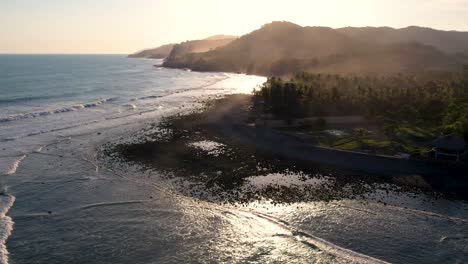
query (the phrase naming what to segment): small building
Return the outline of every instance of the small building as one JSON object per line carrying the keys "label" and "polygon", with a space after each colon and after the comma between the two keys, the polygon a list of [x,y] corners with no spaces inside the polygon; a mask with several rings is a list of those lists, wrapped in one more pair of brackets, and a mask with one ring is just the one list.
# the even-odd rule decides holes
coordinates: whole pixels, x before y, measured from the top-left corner
{"label": "small building", "polygon": [[437,139],[433,141],[433,147],[434,155],[435,159],[442,159],[460,161],[468,150],[468,146],[464,139],[458,136],[453,134],[447,135],[440,135]]}

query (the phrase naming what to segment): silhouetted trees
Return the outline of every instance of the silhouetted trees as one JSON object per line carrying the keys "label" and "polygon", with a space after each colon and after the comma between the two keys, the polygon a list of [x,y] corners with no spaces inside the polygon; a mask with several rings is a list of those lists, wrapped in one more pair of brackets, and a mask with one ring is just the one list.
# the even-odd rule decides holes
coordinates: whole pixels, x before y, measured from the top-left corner
{"label": "silhouetted trees", "polygon": [[462,73],[454,73],[441,76],[426,75],[412,76],[396,75],[380,77],[374,76],[345,76],[325,74],[299,73],[289,80],[271,77],[266,81],[256,95],[264,99],[266,111],[282,118],[295,118],[311,116],[332,115],[362,115],[375,117],[384,121],[387,130],[391,130],[394,124],[401,122],[407,122],[418,125],[431,126],[438,126],[446,132],[455,132],[461,135],[468,136],[468,69]]}

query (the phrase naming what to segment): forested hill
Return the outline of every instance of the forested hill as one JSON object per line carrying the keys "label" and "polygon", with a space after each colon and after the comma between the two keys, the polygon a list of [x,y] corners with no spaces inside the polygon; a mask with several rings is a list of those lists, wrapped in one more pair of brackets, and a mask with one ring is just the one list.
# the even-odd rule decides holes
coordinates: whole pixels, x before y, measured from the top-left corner
{"label": "forested hill", "polygon": [[203,53],[226,45],[233,41],[236,37],[217,35],[201,40],[195,40],[183,42],[179,44],[174,45],[170,53],[166,59],[167,62],[169,60],[174,61],[185,58],[186,55],[191,54]]}
{"label": "forested hill", "polygon": [[412,26],[400,29],[395,29],[387,27],[366,27],[362,28],[350,27],[336,29],[340,32],[345,34],[350,37],[356,38],[369,43],[390,44],[409,42],[416,42],[432,46],[446,53],[458,53],[467,51],[468,47],[468,32],[449,31],[445,31],[422,27]]}
{"label": "forested hill", "polygon": [[402,29],[380,28],[349,28],[335,29],[324,27],[303,27],[287,22],[273,22],[262,27],[227,44],[205,52],[175,52],[175,47],[165,61],[164,66],[176,68],[188,68],[199,71],[216,71],[239,72],[271,76],[281,76],[304,71],[330,73],[376,73],[381,74],[405,72],[406,73],[436,70],[457,70],[468,61],[468,57],[459,53],[466,49],[468,40],[468,32],[450,32],[413,27]]}

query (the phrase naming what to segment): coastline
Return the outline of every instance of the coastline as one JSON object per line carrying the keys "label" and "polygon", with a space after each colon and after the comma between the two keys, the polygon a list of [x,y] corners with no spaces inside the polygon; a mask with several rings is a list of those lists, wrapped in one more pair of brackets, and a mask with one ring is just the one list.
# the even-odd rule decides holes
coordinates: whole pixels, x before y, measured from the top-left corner
{"label": "coastline", "polygon": [[[408,241],[427,244],[417,252],[429,252],[438,247],[440,233],[452,238],[466,226],[465,207],[454,201],[428,199],[422,194],[415,199],[390,188],[376,190],[372,184],[385,183],[383,177],[348,174],[337,175],[339,171],[310,163],[292,162],[267,153],[247,144],[240,144],[236,139],[223,136],[219,121],[231,123],[226,113],[242,113],[248,109],[231,108],[230,97],[214,101],[201,96],[207,106],[200,112],[198,107],[186,114],[174,114],[159,124],[159,119],[148,117],[142,122],[134,121],[111,129],[95,128],[87,134],[74,135],[60,143],[48,147],[26,159],[15,176],[9,178],[17,201],[9,214],[15,223],[15,230],[7,242],[11,260],[20,263],[27,263],[33,258],[41,262],[53,263],[98,262],[128,263],[136,259],[164,263],[178,263],[185,258],[209,262],[244,262],[254,257],[265,263],[282,258],[290,264],[313,260],[329,263],[374,263],[380,260],[406,264],[412,256],[394,255]],[[99,155],[102,144],[122,142],[138,140],[143,146],[160,147],[146,161],[148,166],[134,166],[130,163],[122,163],[123,167],[103,161]],[[439,227],[430,237],[416,235],[434,223]],[[463,259],[444,243],[440,260],[451,254]],[[409,225],[413,231],[402,239],[399,233]],[[383,198],[388,192],[408,203]],[[239,95],[239,104],[248,100],[249,95]],[[392,223],[381,226],[372,226],[375,221]],[[226,134],[238,128],[224,127]],[[427,258],[420,256],[418,260],[434,259],[429,253]],[[395,251],[387,252],[388,245],[396,247]],[[365,181],[365,184],[351,185],[355,181]],[[175,165],[181,165],[178,170],[168,170]],[[75,242],[79,241],[85,246],[77,248]],[[443,224],[452,222],[450,230]],[[230,256],[241,253],[234,261]],[[50,251],[60,246],[63,251]],[[175,122],[178,129],[170,131]],[[96,255],[95,247],[103,253]],[[141,142],[134,135],[142,135]],[[118,255],[106,252],[120,251]],[[365,196],[364,200],[352,199]],[[309,170],[301,173],[302,168]]]}
{"label": "coastline", "polygon": [[[232,95],[221,99],[207,102],[207,106],[203,112],[186,116],[169,118],[162,126],[166,131],[172,131],[167,142],[152,141],[135,145],[119,146],[117,151],[127,160],[152,166],[157,169],[168,170],[184,177],[194,177],[190,174],[210,172],[215,176],[207,182],[229,187],[227,191],[237,190],[248,177],[257,174],[256,166],[241,158],[233,160],[232,156],[251,157],[268,166],[262,173],[280,173],[286,169],[311,175],[334,175],[335,185],[331,188],[335,191],[327,193],[328,199],[353,197],[372,191],[373,187],[356,184],[355,189],[347,193],[340,187],[362,181],[370,185],[387,183],[403,190],[431,193],[457,199],[468,200],[468,197],[464,191],[468,185],[468,181],[464,176],[466,166],[462,165],[454,166],[450,164],[428,161],[403,159],[320,147],[304,143],[294,138],[265,127],[255,127],[254,123],[248,122],[251,99],[251,95]],[[194,142],[210,142],[235,150],[228,156],[219,155],[215,157],[198,152],[188,146]],[[302,193],[292,193],[287,197],[283,197],[284,202],[300,201],[304,195],[313,200],[324,198]],[[239,163],[249,167],[242,172],[234,172]],[[169,157],[164,155],[169,149],[176,153]],[[265,196],[274,199],[274,193]],[[203,177],[197,180],[207,183]],[[246,196],[254,196],[257,194],[249,194]],[[155,133],[155,137],[162,136]]]}
{"label": "coastline", "polygon": [[[6,126],[2,138],[16,137],[0,144],[15,159],[27,153],[14,174],[1,177],[5,192],[15,201],[4,219],[3,223],[14,224],[14,228],[5,243],[11,263],[29,263],[33,260],[42,263],[179,263],[184,261],[241,263],[254,261],[262,263],[278,262],[293,263],[315,262],[328,263],[367,263],[382,260],[394,263],[432,263],[435,258],[441,262],[463,262],[468,204],[457,200],[435,199],[415,190],[390,187],[386,178],[379,175],[369,175],[284,157],[256,147],[256,140],[246,143],[235,136],[241,131],[249,131],[247,109],[240,108],[250,96],[240,96],[237,104],[229,103],[229,98],[217,102],[210,100],[238,92],[249,92],[261,79],[249,76],[230,74],[209,75],[168,69],[153,69],[151,60],[130,61],[143,67],[136,73],[124,64],[117,80],[121,91],[129,92],[127,96],[89,108],[13,121]],[[102,152],[103,145],[123,143],[142,147],[142,156],[135,156],[135,163],[108,163]],[[161,82],[161,91],[155,91],[153,84],[142,90],[139,82],[125,82],[136,74],[137,80],[149,80],[166,76],[179,82]],[[49,87],[52,81],[44,80],[44,86]],[[116,78],[112,71],[104,75]],[[198,112],[206,102],[205,112]],[[111,95],[102,98],[115,98]]]}

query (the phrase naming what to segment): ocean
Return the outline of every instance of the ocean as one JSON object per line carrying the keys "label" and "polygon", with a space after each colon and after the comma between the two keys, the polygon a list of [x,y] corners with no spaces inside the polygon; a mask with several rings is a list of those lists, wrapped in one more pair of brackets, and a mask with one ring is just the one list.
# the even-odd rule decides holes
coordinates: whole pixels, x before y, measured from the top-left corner
{"label": "ocean", "polygon": [[[468,206],[467,202],[409,194],[396,193],[385,196],[385,204],[356,200],[273,205],[264,200],[246,206],[220,205],[181,195],[173,183],[154,171],[144,171],[131,165],[103,163],[98,156],[100,147],[107,143],[128,138],[147,126],[168,116],[199,110],[204,100],[234,93],[248,93],[265,81],[264,77],[225,73],[203,73],[157,67],[162,60],[129,59],[121,55],[0,55],[0,210],[0,263],[297,263],[468,263]],[[377,193],[369,195],[380,197]]]}

